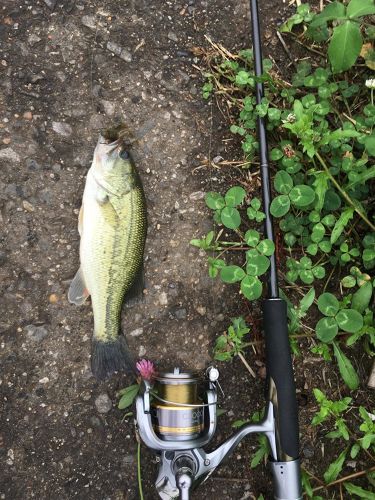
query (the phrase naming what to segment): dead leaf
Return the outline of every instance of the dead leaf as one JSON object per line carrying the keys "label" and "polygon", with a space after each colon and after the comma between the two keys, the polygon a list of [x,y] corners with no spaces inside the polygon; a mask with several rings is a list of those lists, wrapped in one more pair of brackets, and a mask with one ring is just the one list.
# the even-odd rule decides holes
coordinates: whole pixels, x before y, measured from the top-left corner
{"label": "dead leaf", "polygon": [[360,56],[364,58],[365,59],[368,57],[368,53],[372,50],[372,42],[363,44],[361,49]]}
{"label": "dead leaf", "polygon": [[365,62],[366,66],[373,70],[375,70],[375,52],[372,43],[365,43],[367,44],[363,44],[360,54],[365,60]]}

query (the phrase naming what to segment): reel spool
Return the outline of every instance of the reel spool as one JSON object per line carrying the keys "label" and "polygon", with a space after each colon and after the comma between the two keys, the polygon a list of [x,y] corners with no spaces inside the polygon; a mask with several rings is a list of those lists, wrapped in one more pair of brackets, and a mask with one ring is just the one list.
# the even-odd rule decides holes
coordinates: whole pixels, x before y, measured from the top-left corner
{"label": "reel spool", "polygon": [[196,439],[200,437],[204,430],[204,403],[199,400],[198,395],[198,380],[192,373],[181,373],[179,369],[175,368],[173,373],[165,373],[155,378],[154,393],[154,400],[151,404],[152,425],[156,435],[161,439],[165,441],[184,441]]}

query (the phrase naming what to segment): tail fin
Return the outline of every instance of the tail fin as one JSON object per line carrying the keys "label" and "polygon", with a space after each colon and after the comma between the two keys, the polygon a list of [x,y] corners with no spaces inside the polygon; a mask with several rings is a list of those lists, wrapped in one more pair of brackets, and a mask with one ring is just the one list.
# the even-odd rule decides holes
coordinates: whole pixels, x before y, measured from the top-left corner
{"label": "tail fin", "polygon": [[92,372],[97,379],[102,380],[107,378],[116,371],[124,371],[128,373],[135,373],[135,363],[131,354],[125,338],[122,334],[115,341],[101,341],[94,338],[93,340],[92,349],[91,366]]}

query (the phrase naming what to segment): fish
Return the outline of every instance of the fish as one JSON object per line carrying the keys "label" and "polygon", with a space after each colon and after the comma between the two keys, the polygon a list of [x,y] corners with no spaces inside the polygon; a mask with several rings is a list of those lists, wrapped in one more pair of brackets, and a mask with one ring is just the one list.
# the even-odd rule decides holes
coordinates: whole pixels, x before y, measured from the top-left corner
{"label": "fish", "polygon": [[94,376],[101,381],[118,371],[135,372],[135,364],[125,337],[121,332],[121,311],[124,300],[133,298],[143,291],[143,259],[147,229],[146,202],[141,180],[134,163],[121,126],[107,130],[100,135],[94,152],[92,164],[88,171],[78,221],[78,229],[80,236],[80,266],[69,287],[68,299],[72,304],[82,305],[90,295],[94,319],[91,359],[91,369]]}

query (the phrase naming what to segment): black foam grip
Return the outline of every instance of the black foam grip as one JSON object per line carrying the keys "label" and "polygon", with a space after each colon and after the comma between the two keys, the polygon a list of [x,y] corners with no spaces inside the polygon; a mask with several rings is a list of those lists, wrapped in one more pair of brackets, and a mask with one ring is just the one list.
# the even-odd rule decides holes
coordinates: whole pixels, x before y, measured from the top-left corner
{"label": "black foam grip", "polygon": [[266,299],[263,303],[263,319],[265,336],[266,350],[267,378],[273,380],[276,386],[277,394],[277,426],[280,439],[281,451],[285,453],[294,459],[298,458],[299,454],[299,438],[298,415],[295,387],[288,334],[287,313],[286,301],[278,298],[275,299]]}

